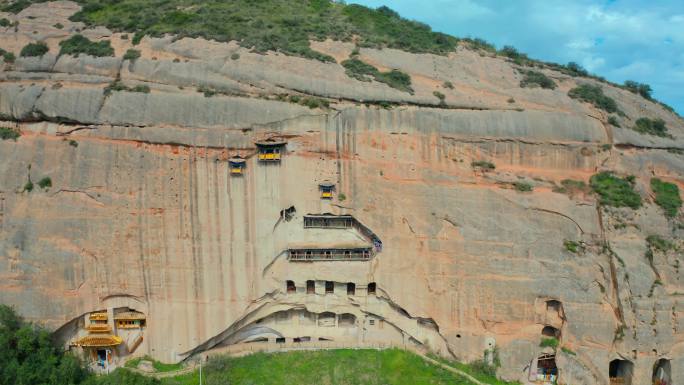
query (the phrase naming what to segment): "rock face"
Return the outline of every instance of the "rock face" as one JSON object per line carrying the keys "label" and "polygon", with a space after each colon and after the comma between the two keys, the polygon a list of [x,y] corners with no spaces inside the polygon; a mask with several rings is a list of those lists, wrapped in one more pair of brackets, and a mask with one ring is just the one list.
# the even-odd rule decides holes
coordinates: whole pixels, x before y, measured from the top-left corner
{"label": "rock face", "polygon": [[[120,309],[136,310],[147,316],[142,339],[115,348],[117,357],[148,354],[161,361],[179,361],[206,349],[246,343],[331,340],[357,347],[381,341],[433,351],[467,361],[498,356],[500,377],[527,382],[534,378],[541,354],[554,355],[562,384],[608,384],[611,376],[636,384],[650,384],[655,365],[665,364],[673,383],[684,381],[684,275],[680,250],[654,251],[648,259],[646,236],[659,235],[682,247],[682,216],[669,221],[654,203],[649,181],[654,176],[684,187],[684,121],[663,108],[626,91],[588,79],[542,70],[559,84],[556,90],[520,88],[521,75],[513,63],[463,48],[447,56],[415,55],[393,50],[361,49],[359,58],[380,68],[397,68],[411,75],[415,94],[348,78],[339,64],[314,62],[277,54],[257,55],[235,45],[192,39],[144,39],[138,47],[143,55],[134,62],[120,59],[132,43],[104,29],[82,31],[90,39],[111,39],[117,58],[57,57],[59,42],[83,26],[66,20],[79,7],[70,1],[36,4],[16,15],[0,14],[20,24],[0,31],[0,47],[16,53],[29,41],[42,38],[52,48],[48,55],[3,64],[0,87],[0,116],[23,133],[16,142],[0,140],[0,302],[13,304],[25,317],[57,329],[66,344],[83,335],[89,312],[108,310],[110,328]],[[600,207],[595,196],[585,193],[569,195],[554,188],[565,178],[587,181],[591,175],[604,170],[636,175],[636,188],[646,203],[638,210]],[[619,128],[608,125],[606,113],[567,97],[567,91],[581,83],[599,84],[624,112]],[[296,262],[288,258],[290,249],[373,249],[370,259]],[[638,117],[663,118],[673,138],[643,135],[629,129]],[[325,214],[353,216],[356,225],[339,228],[305,227],[305,216]],[[261,162],[255,142],[269,138],[285,141],[280,162]],[[347,43],[313,42],[317,50],[344,60],[354,47]],[[308,108],[278,94],[329,99],[330,108]],[[117,79],[128,87],[148,85],[151,93],[104,90]],[[539,347],[543,333],[559,336],[561,349]],[[229,157],[246,158],[242,176],[231,175]],[[50,176],[53,186],[25,191],[25,183]],[[321,199],[319,183],[334,183],[333,200]],[[485,173],[470,166],[475,160],[495,163],[496,169]],[[530,183],[534,191],[521,192],[512,187],[516,181]],[[577,241],[582,247],[572,253],[563,244]],[[380,100],[398,104],[388,110],[375,104]],[[444,106],[432,93],[444,93]],[[200,88],[218,93],[205,97]]]}

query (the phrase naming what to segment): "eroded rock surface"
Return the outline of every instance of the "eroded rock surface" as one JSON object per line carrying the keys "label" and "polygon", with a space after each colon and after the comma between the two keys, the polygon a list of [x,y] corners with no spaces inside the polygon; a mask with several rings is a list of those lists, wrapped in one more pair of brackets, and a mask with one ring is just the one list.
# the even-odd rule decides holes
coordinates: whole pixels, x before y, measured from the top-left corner
{"label": "eroded rock surface", "polygon": [[[175,362],[196,351],[243,342],[257,335],[296,337],[315,335],[363,344],[376,338],[400,341],[468,361],[482,358],[483,351],[497,349],[504,378],[528,381],[526,367],[542,353],[541,334],[545,325],[559,330],[563,349],[556,352],[563,384],[608,384],[610,361],[619,358],[634,363],[633,384],[650,383],[654,363],[662,358],[670,360],[673,382],[684,381],[684,276],[681,250],[657,251],[647,259],[646,236],[657,234],[682,247],[682,214],[670,221],[654,203],[649,181],[655,176],[684,187],[684,122],[672,113],[625,90],[544,69],[560,86],[555,90],[520,88],[520,74],[513,63],[462,48],[448,56],[415,55],[393,50],[361,49],[360,58],[381,68],[397,68],[412,75],[414,95],[381,84],[351,80],[339,64],[314,62],[277,54],[258,55],[235,45],[194,39],[144,38],[139,47],[143,56],[133,62],[120,59],[132,43],[103,28],[82,31],[90,39],[111,39],[116,58],[57,57],[59,42],[84,26],[66,20],[79,6],[64,1],[33,5],[17,15],[0,14],[21,24],[0,31],[0,47],[17,53],[27,41],[46,40],[52,51],[41,58],[19,58],[0,72],[0,114],[8,126],[20,128],[21,138],[0,143],[0,302],[12,304],[27,318],[58,328],[68,340],[74,321],[95,310],[128,307],[147,314],[145,339],[134,353]],[[368,261],[291,262],[285,255],[293,243],[328,244],[352,237],[303,228],[305,214],[350,214],[382,239],[382,249]],[[565,178],[587,181],[592,174],[605,170],[634,175],[645,204],[640,210],[601,208],[592,194],[564,194],[555,188]],[[663,118],[673,138],[655,137],[608,125],[606,113],[567,97],[568,90],[583,82],[600,84],[625,113],[620,125],[630,128],[638,117]],[[287,140],[280,164],[259,163],[254,142],[271,137]],[[313,43],[316,49],[341,59],[347,57],[354,46],[329,41]],[[330,108],[312,108],[289,102],[289,95],[328,99]],[[230,176],[228,159],[237,155],[247,158],[243,176]],[[127,86],[149,85],[151,92],[105,91],[116,79]],[[25,183],[49,176],[53,187],[25,192]],[[319,182],[335,183],[334,200],[320,199]],[[485,160],[497,165],[492,172],[473,170],[471,162]],[[511,186],[521,180],[533,186],[533,192],[518,192]],[[576,254],[567,250],[564,241],[576,241],[583,246]],[[280,212],[294,205],[297,211],[284,221]],[[399,103],[388,110],[375,104],[380,101]],[[356,293],[347,296],[346,283],[355,283]],[[326,294],[325,281],[335,283],[335,292]],[[315,294],[307,294],[307,281],[315,281]],[[388,323],[382,333],[370,319]],[[377,293],[368,294],[368,283],[377,283]],[[441,107],[434,90],[447,95]],[[296,291],[288,293],[286,281],[293,281]],[[319,332],[331,321],[335,331]],[[217,93],[208,97],[199,88]]]}

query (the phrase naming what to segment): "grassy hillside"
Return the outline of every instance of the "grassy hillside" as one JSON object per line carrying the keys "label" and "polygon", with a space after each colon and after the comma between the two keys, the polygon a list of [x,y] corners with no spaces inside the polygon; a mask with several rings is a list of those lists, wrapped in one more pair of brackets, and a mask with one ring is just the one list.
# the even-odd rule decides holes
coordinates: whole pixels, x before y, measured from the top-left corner
{"label": "grassy hillside", "polygon": [[[115,31],[132,33],[132,43],[137,44],[144,35],[159,36],[169,33],[181,37],[199,37],[219,41],[237,41],[242,46],[257,52],[277,51],[290,55],[314,59],[326,62],[335,62],[333,57],[313,50],[310,46],[310,40],[324,40],[328,38],[341,41],[354,42],[358,47],[393,48],[415,53],[446,54],[455,50],[460,40],[466,47],[505,57],[518,66],[552,69],[574,77],[587,77],[623,88],[661,105],[672,113],[676,113],[671,107],[652,98],[650,85],[629,80],[623,85],[612,84],[601,77],[591,74],[575,62],[564,65],[535,60],[511,46],[505,46],[497,51],[495,46],[481,39],[460,39],[443,33],[435,32],[426,24],[401,17],[398,13],[385,6],[374,9],[354,4],[348,5],[331,0],[135,0],[74,0],[82,5],[82,10],[71,17],[72,21],[80,21],[90,26],[103,25]],[[46,2],[48,0],[10,0],[0,5],[2,11],[17,13],[34,3]],[[555,88],[555,84],[539,76],[531,77],[529,70],[522,86],[538,85],[547,88]]]}
{"label": "grassy hillside", "polygon": [[[421,357],[409,352],[397,349],[383,350],[341,350],[294,352],[270,354],[260,353],[238,358],[219,357],[209,361],[203,373],[207,385],[220,384],[243,384],[278,385],[282,384],[315,385],[334,385],[361,384],[368,385],[381,384],[404,385],[439,384],[473,384],[464,378],[424,361]],[[175,378],[162,379],[162,385],[193,385],[198,383],[198,372]]]}
{"label": "grassy hillside", "polygon": [[[326,61],[334,61],[332,57],[313,51],[309,45],[309,39],[322,40],[329,38],[346,41],[354,39],[358,45],[366,47],[389,47],[415,52],[445,53],[454,50],[459,39],[444,34],[433,32],[428,25],[405,19],[387,7],[372,9],[357,5],[346,5],[326,0],[234,0],[230,1],[214,0],[75,0],[84,6],[82,10],[71,18],[75,21],[82,21],[89,25],[103,25],[115,31],[137,32],[138,39],[144,34],[158,36],[166,33],[224,41],[237,40],[244,47],[252,48],[258,52],[274,51]],[[45,0],[17,0],[2,7],[5,11],[17,12],[34,2],[41,2]]]}

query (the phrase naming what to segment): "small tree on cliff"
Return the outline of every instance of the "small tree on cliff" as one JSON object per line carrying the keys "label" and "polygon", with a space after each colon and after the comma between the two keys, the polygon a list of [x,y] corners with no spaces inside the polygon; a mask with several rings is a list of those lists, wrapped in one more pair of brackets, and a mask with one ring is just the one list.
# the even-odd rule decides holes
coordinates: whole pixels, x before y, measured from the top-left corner
{"label": "small tree on cliff", "polygon": [[50,334],[47,330],[25,321],[15,313],[11,307],[0,304],[0,385],[34,385],[41,384],[62,385],[79,384],[89,376],[77,358],[70,354],[64,354],[61,350],[52,340]]}

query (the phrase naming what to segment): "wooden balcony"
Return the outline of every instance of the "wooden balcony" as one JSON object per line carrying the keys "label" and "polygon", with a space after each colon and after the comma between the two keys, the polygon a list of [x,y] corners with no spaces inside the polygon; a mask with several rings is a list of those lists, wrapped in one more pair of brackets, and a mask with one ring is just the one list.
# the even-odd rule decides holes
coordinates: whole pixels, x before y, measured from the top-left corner
{"label": "wooden balcony", "polygon": [[259,161],[270,162],[279,162],[281,159],[281,154],[279,153],[259,153],[258,155],[258,159]]}
{"label": "wooden balcony", "polygon": [[111,332],[112,329],[110,325],[106,324],[89,324],[84,328],[90,332],[96,333],[100,333]]}
{"label": "wooden balcony", "polygon": [[98,313],[92,313],[89,315],[89,319],[91,320],[98,321],[105,321],[109,318],[108,317],[106,312],[102,312]]}

